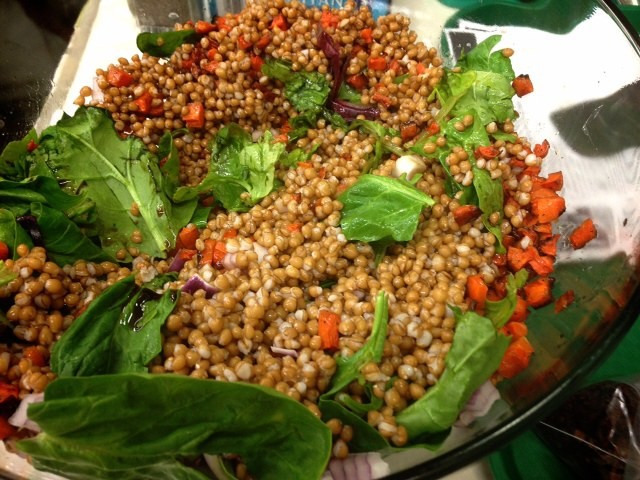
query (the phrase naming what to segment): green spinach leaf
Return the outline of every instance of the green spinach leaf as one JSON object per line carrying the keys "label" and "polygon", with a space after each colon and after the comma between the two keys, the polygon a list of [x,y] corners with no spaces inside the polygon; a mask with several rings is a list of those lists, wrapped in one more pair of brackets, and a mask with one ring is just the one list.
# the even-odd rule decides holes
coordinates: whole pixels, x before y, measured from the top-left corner
{"label": "green spinach leaf", "polygon": [[[96,216],[95,227],[100,238],[103,249],[112,256],[126,247],[133,246],[153,257],[165,258],[167,249],[174,244],[177,233],[190,219],[196,204],[195,199],[178,206],[164,193],[163,180],[156,157],[148,151],[141,140],[133,137],[122,140],[113,127],[113,122],[105,110],[92,107],[80,107],[73,117],[66,115],[55,125],[46,129],[41,135],[39,147],[33,152],[34,160],[42,168],[48,168],[59,182],[65,182],[68,189],[85,196],[95,204]],[[134,245],[130,239],[135,230],[141,233],[142,242]],[[131,206],[136,204],[140,214],[134,217],[131,213]]]}
{"label": "green spinach leaf", "polygon": [[365,345],[351,356],[347,358],[338,357],[336,360],[337,364],[337,370],[332,379],[331,384],[331,388],[322,395],[328,398],[334,395],[360,376],[360,371],[364,365],[370,362],[379,363],[381,359],[385,342],[388,322],[388,300],[387,295],[383,290],[376,295],[375,314],[371,334]]}
{"label": "green spinach leaf", "polygon": [[[174,375],[155,375],[138,373],[64,378],[58,378],[47,387],[44,402],[29,405],[28,417],[39,425],[43,432],[33,439],[20,441],[17,448],[32,456],[35,464],[44,469],[61,467],[63,461],[74,462],[65,454],[75,451],[82,452],[80,468],[96,467],[93,478],[106,472],[151,468],[162,457],[167,463],[205,453],[218,454],[234,453],[240,455],[254,477],[268,479],[299,478],[320,479],[331,454],[331,433],[327,426],[302,404],[272,389],[250,384],[212,381]],[[165,472],[157,470],[153,479],[171,479],[175,468]],[[202,478],[196,476],[178,478]]]}
{"label": "green spinach leaf", "polygon": [[32,239],[22,227],[17,224],[14,213],[4,208],[0,208],[0,240],[6,243],[10,250],[11,258],[16,259],[18,256],[15,249],[19,244],[24,244],[31,248],[33,245]]}
{"label": "green spinach leaf", "polygon": [[284,84],[284,94],[299,114],[289,120],[293,130],[289,133],[290,141],[305,135],[308,128],[315,128],[318,119],[324,119],[337,128],[346,128],[346,121],[338,114],[325,107],[332,87],[326,77],[317,72],[293,72],[290,62],[268,56],[262,67],[262,73]]}
{"label": "green spinach leaf", "polygon": [[194,30],[186,29],[185,30],[161,32],[143,32],[137,35],[136,40],[136,45],[141,52],[157,57],[169,57],[177,48],[186,43],[194,43],[198,41],[200,37]]}
{"label": "green spinach leaf", "polygon": [[51,369],[61,377],[98,375],[102,374],[140,372],[146,371],[148,363],[162,350],[161,328],[168,316],[174,308],[178,299],[178,292],[169,290],[161,294],[156,293],[152,288],[175,277],[167,275],[155,278],[153,284],[138,287],[133,276],[126,277],[112,285],[93,301],[54,345],[51,354]]}
{"label": "green spinach leaf", "polygon": [[456,116],[464,115],[470,113],[478,117],[479,121],[483,126],[493,121],[503,122],[508,119],[515,119],[515,113],[512,100],[514,93],[511,83],[515,76],[509,59],[499,51],[491,52],[501,38],[498,34],[487,38],[459,60],[455,70],[446,70],[444,81],[436,87],[435,92],[441,104],[441,109],[436,116],[436,121],[440,122],[449,114]]}
{"label": "green spinach leaf", "polygon": [[491,320],[474,312],[467,312],[462,315],[457,315],[457,323],[451,348],[446,357],[444,372],[436,384],[427,391],[425,395],[397,415],[397,423],[405,426],[412,442],[419,442],[428,440],[430,436],[447,430],[454,424],[460,412],[476,389],[489,378],[498,367],[509,343],[509,338],[499,333]]}
{"label": "green spinach leaf", "polygon": [[208,174],[200,184],[194,187],[181,187],[176,190],[175,199],[182,201],[191,198],[195,198],[201,193],[213,191],[214,196],[227,210],[246,211],[270,193],[275,188],[275,172],[276,166],[281,159],[285,157],[285,144],[274,141],[270,132],[266,132],[258,142],[252,142],[250,135],[237,124],[229,124],[220,130],[212,142],[211,151],[211,161]]}
{"label": "green spinach leaf", "polygon": [[39,203],[33,203],[30,210],[37,220],[40,231],[42,235],[42,240],[47,249],[47,257],[59,265],[71,265],[78,259],[96,262],[108,261],[115,262],[116,260],[85,235],[80,228],[61,211]]}
{"label": "green spinach leaf", "polygon": [[396,241],[407,241],[412,239],[418,225],[419,217],[424,208],[434,204],[434,200],[405,180],[368,174],[360,176],[354,184],[340,195],[338,199],[343,205],[341,221],[340,225],[347,239],[369,242],[392,238]]}

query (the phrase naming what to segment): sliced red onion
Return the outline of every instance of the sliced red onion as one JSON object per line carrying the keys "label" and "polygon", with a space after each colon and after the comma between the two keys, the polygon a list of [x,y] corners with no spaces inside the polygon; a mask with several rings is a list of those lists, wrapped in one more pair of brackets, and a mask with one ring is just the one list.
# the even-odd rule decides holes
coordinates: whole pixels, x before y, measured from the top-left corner
{"label": "sliced red onion", "polygon": [[285,348],[273,346],[269,347],[273,353],[279,356],[290,356],[296,358],[298,357],[298,353],[296,350]]}
{"label": "sliced red onion", "polygon": [[181,290],[188,293],[192,294],[199,290],[205,290],[205,297],[208,298],[212,297],[215,293],[219,292],[219,289],[213,286],[208,283],[201,277],[197,274],[195,274],[182,286]]}
{"label": "sliced red onion", "polygon": [[23,398],[15,412],[8,420],[10,424],[18,428],[24,428],[36,432],[40,432],[40,427],[34,422],[29,419],[27,415],[27,409],[30,404],[37,403],[44,401],[44,393],[28,394]]}
{"label": "sliced red onion", "polygon": [[389,466],[382,458],[381,454],[377,452],[351,454],[344,459],[333,458],[329,463],[328,467],[321,480],[372,480],[384,477],[391,473]]}
{"label": "sliced red onion", "polygon": [[253,248],[255,252],[258,256],[258,262],[262,262],[263,258],[268,254],[268,249],[260,244],[254,241]]}
{"label": "sliced red onion", "polygon": [[331,36],[327,32],[320,28],[320,32],[318,36],[318,45],[324,53],[330,64],[330,72],[333,78],[333,83],[330,98],[332,99],[336,97],[343,79],[343,67],[340,60],[340,52],[339,47]]}
{"label": "sliced red onion", "polygon": [[222,266],[227,270],[231,270],[237,267],[236,258],[237,253],[226,253],[222,260]]}
{"label": "sliced red onion", "polygon": [[104,102],[104,93],[100,88],[98,82],[98,78],[94,76],[92,84],[91,97],[92,102],[94,102],[98,104],[100,104]]}
{"label": "sliced red onion", "polygon": [[183,250],[184,249],[179,249],[176,253],[169,266],[169,271],[176,272],[180,271],[184,266],[187,260],[186,256],[182,254]]}
{"label": "sliced red onion", "polygon": [[458,427],[468,427],[477,418],[481,417],[487,414],[494,403],[501,398],[498,390],[491,381],[485,381],[473,394],[461,412],[455,424]]}
{"label": "sliced red onion", "polygon": [[378,108],[371,106],[356,105],[339,99],[335,99],[330,101],[330,106],[333,111],[341,115],[346,120],[350,121],[356,119],[359,115],[363,115],[367,120],[374,120],[378,118],[380,114],[380,112]]}

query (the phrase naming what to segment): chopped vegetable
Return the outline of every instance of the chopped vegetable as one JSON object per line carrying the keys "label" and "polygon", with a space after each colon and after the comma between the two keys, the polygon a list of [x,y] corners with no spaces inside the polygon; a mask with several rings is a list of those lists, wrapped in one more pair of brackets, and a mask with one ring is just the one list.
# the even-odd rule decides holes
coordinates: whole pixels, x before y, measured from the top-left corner
{"label": "chopped vegetable", "polygon": [[107,75],[107,82],[111,85],[115,87],[125,87],[130,85],[133,81],[133,76],[121,68],[116,67],[112,65],[108,68]]}
{"label": "chopped vegetable", "polygon": [[458,225],[463,225],[471,222],[480,217],[482,212],[478,206],[472,205],[462,205],[454,209],[452,213],[455,220]]}
{"label": "chopped vegetable", "polygon": [[554,312],[559,313],[566,309],[570,305],[575,301],[575,292],[571,289],[565,292],[557,298],[554,304]]}
{"label": "chopped vegetable", "polygon": [[326,309],[323,309],[318,312],[318,333],[321,339],[323,349],[334,349],[338,348],[339,344],[338,326],[340,321],[340,316]]}
{"label": "chopped vegetable", "polygon": [[426,166],[421,157],[414,155],[403,155],[397,159],[394,167],[393,174],[394,177],[399,178],[404,177],[405,179],[412,180],[417,174],[421,174],[426,171]]}
{"label": "chopped vegetable", "polygon": [[573,249],[575,250],[583,248],[589,242],[597,237],[597,230],[595,225],[592,219],[587,218],[569,234],[569,241]]}
{"label": "chopped vegetable", "polygon": [[200,102],[195,102],[187,104],[187,113],[182,115],[182,119],[185,123],[188,128],[201,128],[204,126],[205,118],[205,112],[204,105]]}
{"label": "chopped vegetable", "polygon": [[0,381],[0,405],[10,399],[19,399],[20,390],[18,386]]}
{"label": "chopped vegetable", "polygon": [[31,364],[35,366],[42,367],[46,366],[47,362],[47,358],[43,352],[43,349],[36,346],[31,346],[24,349],[23,353],[23,357],[30,360]]}
{"label": "chopped vegetable", "polygon": [[467,291],[467,295],[471,300],[475,302],[481,307],[483,307],[487,298],[488,290],[488,286],[484,281],[481,275],[477,274],[467,277],[467,283],[466,287]]}
{"label": "chopped vegetable", "polygon": [[539,188],[532,191],[530,195],[531,201],[531,211],[537,218],[540,223],[549,223],[558,219],[565,210],[566,208],[564,198],[559,195],[553,190],[546,188]]}
{"label": "chopped vegetable", "polygon": [[204,248],[201,254],[200,265],[211,265],[221,269],[222,266],[222,262],[226,254],[226,246],[225,242],[219,241],[209,238],[204,241]]}
{"label": "chopped vegetable", "polygon": [[512,85],[518,97],[522,97],[534,91],[533,84],[531,80],[528,75],[524,74],[520,75],[513,79]]}
{"label": "chopped vegetable", "polygon": [[321,16],[320,23],[323,28],[335,28],[339,25],[340,18],[337,14],[332,12],[329,10],[323,10]]}
{"label": "chopped vegetable", "polygon": [[6,242],[2,241],[0,241],[0,261],[4,261],[10,257],[10,251],[9,247]]}
{"label": "chopped vegetable", "polygon": [[373,41],[373,30],[370,28],[365,28],[360,31],[360,36],[364,41],[367,44],[371,44]]}
{"label": "chopped vegetable", "polygon": [[199,237],[199,231],[197,227],[193,224],[189,224],[181,229],[178,234],[176,242],[176,248],[178,249],[182,248],[187,249],[196,249],[196,241]]}
{"label": "chopped vegetable", "polygon": [[510,343],[498,368],[498,374],[506,378],[512,378],[526,368],[529,364],[531,355],[535,352],[529,341],[524,336],[516,339]]}
{"label": "chopped vegetable", "polygon": [[367,61],[367,65],[370,70],[379,71],[383,71],[387,69],[387,59],[383,57],[370,57]]}
{"label": "chopped vegetable", "polygon": [[553,281],[552,277],[540,277],[531,281],[524,286],[524,293],[526,302],[533,308],[539,308],[548,304],[553,301],[552,289]]}
{"label": "chopped vegetable", "polygon": [[3,440],[14,435],[17,431],[17,429],[9,423],[7,419],[0,415],[0,440]]}
{"label": "chopped vegetable", "polygon": [[188,293],[193,294],[198,291],[201,290],[205,292],[205,298],[210,298],[220,290],[209,284],[201,277],[197,274],[195,274],[186,281],[181,290]]}
{"label": "chopped vegetable", "polygon": [[194,257],[197,253],[196,249],[179,248],[169,266],[169,272],[179,272],[184,266],[187,261]]}
{"label": "chopped vegetable", "polygon": [[288,28],[288,24],[283,14],[279,14],[274,17],[274,18],[271,23],[271,28],[273,29],[277,29],[282,31],[286,31]]}

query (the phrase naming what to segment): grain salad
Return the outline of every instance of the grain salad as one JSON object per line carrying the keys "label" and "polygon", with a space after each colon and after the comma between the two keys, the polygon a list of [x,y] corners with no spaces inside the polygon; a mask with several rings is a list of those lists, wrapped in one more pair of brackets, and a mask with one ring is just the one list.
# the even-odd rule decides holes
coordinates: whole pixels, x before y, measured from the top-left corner
{"label": "grain salad", "polygon": [[[419,41],[407,17],[397,13],[374,19],[370,10],[351,1],[343,9],[311,8],[298,1],[252,0],[240,13],[177,24],[172,32],[139,35],[140,53],[97,69],[95,82],[82,88],[75,102],[79,111],[41,134],[24,138],[20,156],[0,156],[0,180],[44,194],[13,214],[16,235],[6,238],[0,290],[8,342],[0,344],[0,368],[7,418],[20,400],[45,391],[45,400],[28,414],[49,437],[71,449],[72,440],[45,422],[56,415],[55,404],[80,411],[78,404],[66,404],[60,390],[86,381],[86,397],[107,374],[113,386],[122,378],[135,391],[137,382],[167,382],[167,393],[175,376],[202,380],[228,398],[224,384],[237,384],[239,398],[258,405],[272,394],[295,412],[271,426],[277,429],[302,417],[327,442],[309,446],[319,455],[308,474],[373,445],[375,450],[421,444],[451,427],[476,389],[510,378],[525,368],[534,349],[525,337],[527,312],[552,302],[553,267],[558,237],[551,226],[564,210],[561,171],[543,176],[540,169],[550,147],[517,135],[512,97],[533,92],[531,79],[512,72],[510,48],[494,49],[501,38],[492,36],[448,68],[436,49]],[[207,445],[170,454],[149,449],[149,466],[164,454],[201,475],[202,455],[217,455],[238,478],[267,478],[258,443],[227,450]],[[30,456],[37,468],[81,479],[82,466],[63,468],[43,452],[42,435],[7,423],[6,443]],[[91,152],[64,153],[77,138],[92,145]],[[475,357],[464,360],[464,340],[482,342]],[[473,379],[455,395],[443,389],[467,376]],[[289,464],[277,473],[294,479],[297,467]],[[191,384],[175,386],[175,398],[183,398]],[[258,434],[234,419],[247,439]],[[429,423],[431,404],[441,416]],[[62,220],[50,210],[64,211]]]}

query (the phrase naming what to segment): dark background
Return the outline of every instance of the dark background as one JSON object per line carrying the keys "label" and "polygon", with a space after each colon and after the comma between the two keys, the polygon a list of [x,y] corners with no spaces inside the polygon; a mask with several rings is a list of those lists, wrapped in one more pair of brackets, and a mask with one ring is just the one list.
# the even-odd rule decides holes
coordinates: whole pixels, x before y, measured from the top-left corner
{"label": "dark background", "polygon": [[52,80],[59,61],[67,46],[73,32],[75,22],[86,0],[0,0],[0,153],[10,141],[22,138],[30,129],[38,117],[41,109],[52,88]]}

